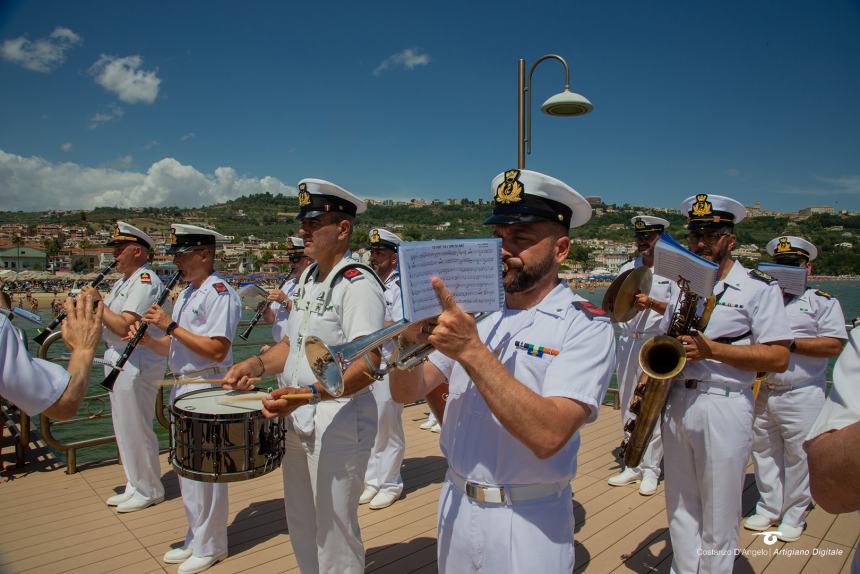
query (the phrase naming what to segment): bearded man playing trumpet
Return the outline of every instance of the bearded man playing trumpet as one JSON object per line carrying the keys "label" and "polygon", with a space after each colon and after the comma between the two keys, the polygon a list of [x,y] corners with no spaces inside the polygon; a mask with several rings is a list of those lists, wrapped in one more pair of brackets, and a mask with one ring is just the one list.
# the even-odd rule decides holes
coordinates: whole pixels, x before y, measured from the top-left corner
{"label": "bearded man playing trumpet", "polygon": [[572,506],[570,480],[575,476],[580,426],[595,419],[614,367],[613,330],[603,312],[575,294],[556,275],[570,248],[569,229],[586,223],[592,214],[588,202],[567,184],[546,175],[527,170],[511,170],[498,175],[492,182],[495,198],[493,214],[484,223],[495,226],[494,235],[502,239],[502,257],[507,269],[503,276],[505,307],[478,322],[459,307],[439,277],[432,280],[444,311],[434,320],[417,324],[404,334],[404,344],[431,343],[437,350],[426,363],[411,371],[391,371],[389,384],[395,401],[413,402],[446,382],[451,386],[442,423],[441,446],[450,466],[440,495],[438,533],[438,566],[440,572],[571,572],[574,564]]}

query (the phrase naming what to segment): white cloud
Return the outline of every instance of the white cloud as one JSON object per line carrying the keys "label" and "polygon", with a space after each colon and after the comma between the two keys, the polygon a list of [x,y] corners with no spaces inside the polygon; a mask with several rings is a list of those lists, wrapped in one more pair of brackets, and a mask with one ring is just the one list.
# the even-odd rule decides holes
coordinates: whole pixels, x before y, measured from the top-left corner
{"label": "white cloud", "polygon": [[62,144],[61,143],[60,149],[64,152],[68,153],[69,152],[73,149],[73,144],[70,142],[66,142]]}
{"label": "white cloud", "polygon": [[143,149],[148,151],[149,150],[159,145],[159,142],[156,140],[152,140],[143,145]]}
{"label": "white cloud", "polygon": [[196,137],[194,132],[190,132],[181,136],[181,141],[188,141]]}
{"label": "white cloud", "polygon": [[850,175],[846,176],[833,177],[815,176],[812,178],[819,183],[803,186],[793,186],[778,190],[778,193],[793,195],[805,195],[822,197],[827,196],[854,195],[860,195],[860,175]]}
{"label": "white cloud", "polygon": [[0,57],[28,69],[39,72],[48,73],[60,67],[66,58],[66,52],[71,48],[81,42],[81,38],[70,29],[63,27],[58,27],[47,37],[38,39],[32,42],[24,36],[4,41],[0,48]]}
{"label": "white cloud", "polygon": [[120,58],[109,55],[102,54],[89,71],[99,85],[116,94],[123,101],[131,104],[140,102],[153,103],[157,97],[161,80],[157,76],[157,70],[147,71],[140,69],[143,63],[142,57],[135,55]]}
{"label": "white cloud", "polygon": [[13,210],[78,209],[105,206],[136,207],[180,206],[185,207],[206,205],[225,201],[244,195],[256,193],[295,194],[295,189],[270,176],[258,178],[240,176],[232,167],[218,167],[213,174],[204,174],[192,166],[184,165],[172,158],[165,158],[153,163],[145,173],[109,168],[92,168],[69,162],[53,163],[39,157],[24,157],[0,151],[0,189],[4,189],[4,209]]}
{"label": "white cloud", "polygon": [[124,114],[124,109],[116,104],[111,104],[108,110],[94,114],[90,119],[89,129],[95,129],[104,123],[121,118]]}
{"label": "white cloud", "polygon": [[380,63],[373,71],[373,75],[378,76],[389,69],[396,68],[401,68],[407,70],[412,70],[416,67],[426,65],[430,62],[431,58],[428,54],[420,54],[416,49],[407,48],[401,52],[392,55]]}

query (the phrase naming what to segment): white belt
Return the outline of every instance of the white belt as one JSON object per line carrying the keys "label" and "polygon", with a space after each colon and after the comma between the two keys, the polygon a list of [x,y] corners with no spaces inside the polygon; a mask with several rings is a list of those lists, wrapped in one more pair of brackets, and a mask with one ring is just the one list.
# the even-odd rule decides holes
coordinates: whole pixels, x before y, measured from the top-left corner
{"label": "white belt", "polygon": [[685,380],[685,388],[691,390],[701,393],[728,397],[740,395],[746,392],[751,393],[751,388],[724,383],[718,383],[703,381],[692,379]]}
{"label": "white belt", "polygon": [[820,386],[820,384],[814,381],[791,385],[776,383],[765,382],[762,385],[762,389],[771,392],[786,392],[802,388],[813,386]]}
{"label": "white belt", "polygon": [[509,504],[544,498],[557,495],[566,487],[568,483],[561,484],[555,483],[514,486],[491,486],[479,484],[468,480],[460,476],[449,468],[446,477],[456,487],[470,498],[482,503],[491,504]]}

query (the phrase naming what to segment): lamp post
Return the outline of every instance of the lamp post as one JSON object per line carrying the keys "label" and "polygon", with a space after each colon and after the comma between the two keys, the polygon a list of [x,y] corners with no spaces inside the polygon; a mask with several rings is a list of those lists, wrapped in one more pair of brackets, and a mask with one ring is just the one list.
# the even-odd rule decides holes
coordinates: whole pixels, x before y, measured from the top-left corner
{"label": "lamp post", "polygon": [[525,79],[525,59],[519,59],[518,64],[518,169],[525,169],[525,154],[531,154],[531,111],[532,77],[537,65],[548,59],[558,60],[564,67],[565,83],[563,91],[547,99],[540,109],[549,115],[564,116],[575,116],[587,114],[593,109],[591,102],[583,96],[570,91],[569,68],[567,63],[561,56],[554,54],[547,54],[537,59],[532,65],[529,72],[527,85]]}

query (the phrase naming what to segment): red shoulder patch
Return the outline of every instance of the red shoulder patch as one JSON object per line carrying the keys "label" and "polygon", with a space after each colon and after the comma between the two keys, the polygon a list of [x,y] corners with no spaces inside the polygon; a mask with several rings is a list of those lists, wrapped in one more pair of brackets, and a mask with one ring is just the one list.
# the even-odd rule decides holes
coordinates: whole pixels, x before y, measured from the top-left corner
{"label": "red shoulder patch", "polygon": [[224,283],[220,282],[213,284],[213,287],[216,292],[220,294],[226,293],[228,291],[227,287]]}
{"label": "red shoulder patch", "polygon": [[605,310],[586,301],[576,301],[572,304],[577,310],[582,311],[585,315],[591,319],[595,317],[604,317],[608,315]]}
{"label": "red shoulder patch", "polygon": [[360,271],[358,269],[352,268],[347,270],[343,273],[343,277],[350,279],[354,278],[360,275]]}
{"label": "red shoulder patch", "polygon": [[149,273],[145,272],[140,274],[139,278],[142,283],[151,284],[151,277]]}

